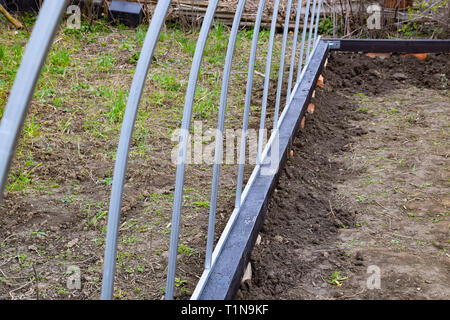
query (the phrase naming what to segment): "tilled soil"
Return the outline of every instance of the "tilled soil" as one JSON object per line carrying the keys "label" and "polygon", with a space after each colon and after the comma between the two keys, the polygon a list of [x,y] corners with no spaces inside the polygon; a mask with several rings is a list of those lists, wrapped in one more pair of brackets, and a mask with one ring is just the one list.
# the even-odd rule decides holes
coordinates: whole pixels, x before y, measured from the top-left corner
{"label": "tilled soil", "polygon": [[[316,107],[313,114],[307,114],[305,128],[299,131],[292,147],[293,155],[288,159],[268,209],[266,220],[260,234],[260,244],[256,245],[251,255],[252,279],[242,284],[235,298],[249,299],[449,299],[450,260],[447,253],[449,240],[448,205],[448,149],[428,149],[414,138],[421,132],[440,146],[448,146],[448,96],[450,62],[448,54],[432,54],[424,62],[412,56],[392,55],[389,59],[372,58],[356,53],[332,53],[329,58],[327,67],[323,72],[325,88],[317,87],[315,96],[312,100]],[[365,152],[375,145],[381,150],[391,149],[399,163],[395,166],[368,165],[368,158],[385,159]],[[414,195],[423,201],[422,211],[431,212],[432,205],[437,208],[431,217],[412,220],[414,206],[408,207]],[[370,288],[365,284],[374,271],[381,271],[381,287]],[[407,173],[405,168],[413,148],[422,159]],[[427,174],[417,174],[431,156],[437,153],[438,161],[429,161]],[[434,193],[417,195],[423,189],[417,187],[421,185],[433,185]],[[423,128],[424,117],[428,122],[429,131]],[[398,179],[401,174],[409,174],[406,178]],[[409,238],[409,243],[398,244]],[[434,105],[434,111],[426,113]],[[413,137],[410,130],[416,130]]]}

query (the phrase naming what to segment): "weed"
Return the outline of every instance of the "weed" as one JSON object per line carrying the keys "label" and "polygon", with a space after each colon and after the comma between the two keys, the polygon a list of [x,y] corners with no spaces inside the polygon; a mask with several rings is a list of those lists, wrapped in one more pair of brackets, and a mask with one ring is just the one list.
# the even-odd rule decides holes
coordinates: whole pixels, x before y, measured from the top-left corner
{"label": "weed", "polygon": [[178,288],[185,286],[187,284],[187,280],[181,280],[181,278],[177,277],[175,279],[175,287],[179,287]]}
{"label": "weed", "polygon": [[349,278],[346,276],[341,276],[341,271],[337,271],[333,273],[332,273],[331,277],[327,280],[328,283],[332,285],[334,285],[341,286],[342,284],[341,282]]}
{"label": "weed", "polygon": [[442,212],[437,214],[434,218],[431,219],[432,223],[437,223],[443,220],[444,220],[444,218],[450,215],[450,211],[445,211],[447,212]]}
{"label": "weed", "polygon": [[63,74],[66,72],[67,68],[70,64],[71,58],[71,54],[69,50],[65,48],[59,48],[54,50],[53,50],[50,55],[50,64],[48,68],[50,72],[58,74]]}
{"label": "weed", "polygon": [[120,123],[123,117],[126,105],[127,95],[127,93],[123,90],[118,90],[114,95],[112,104],[107,116],[110,123]]}
{"label": "weed", "polygon": [[367,112],[370,110],[366,107],[360,107],[356,109],[356,111],[361,112]]}
{"label": "weed", "polygon": [[34,162],[32,160],[28,160],[25,164],[25,168],[20,168],[18,174],[11,173],[8,178],[13,181],[7,185],[6,188],[7,191],[21,191],[29,187],[32,183],[31,174],[34,170],[42,164],[43,163],[39,163],[35,165],[34,166]]}
{"label": "weed", "polygon": [[181,84],[176,80],[175,76],[171,74],[161,73],[157,73],[152,76],[152,79],[160,84],[162,88],[163,88],[169,91],[177,91],[181,88]]}
{"label": "weed", "polygon": [[320,19],[319,22],[318,30],[319,34],[332,34],[333,32],[333,21],[331,17],[328,17],[324,19]]}
{"label": "weed", "polygon": [[179,249],[178,247],[178,252],[181,253],[185,254],[189,256],[191,256],[197,252],[196,250],[185,245],[184,244],[180,244]]}
{"label": "weed", "polygon": [[396,109],[397,108],[393,108],[389,110],[388,113],[392,114],[396,114],[400,113],[400,110]]}
{"label": "weed", "polygon": [[40,134],[39,130],[40,126],[36,121],[36,117],[33,115],[25,124],[23,129],[26,137],[33,139],[38,137]]}
{"label": "weed", "polygon": [[107,72],[111,70],[113,68],[116,61],[115,57],[111,54],[106,54],[102,53],[98,59],[97,61],[97,65],[98,71],[103,72]]}

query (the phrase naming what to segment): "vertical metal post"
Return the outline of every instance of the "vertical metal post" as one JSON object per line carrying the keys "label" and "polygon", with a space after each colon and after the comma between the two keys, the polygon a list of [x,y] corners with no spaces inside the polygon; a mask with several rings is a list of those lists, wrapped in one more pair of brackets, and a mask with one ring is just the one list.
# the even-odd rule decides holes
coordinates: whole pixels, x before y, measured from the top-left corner
{"label": "vertical metal post", "polygon": [[0,203],[3,199],[3,193],[7,183],[8,174],[18,141],[29,107],[38,80],[60,21],[68,3],[68,0],[60,1],[54,1],[46,0],[43,4],[27,45],[19,68],[0,124]]}
{"label": "vertical metal post", "polygon": [[313,34],[314,22],[315,15],[317,3],[317,0],[314,0],[313,6],[311,14],[309,31],[308,40],[308,44],[306,54],[307,55],[306,60],[308,61],[310,56],[311,44]]}
{"label": "vertical metal post", "polygon": [[257,165],[261,165],[261,158],[263,147],[263,139],[265,124],[266,113],[268,94],[269,87],[271,66],[273,51],[273,46],[275,35],[277,19],[279,4],[280,0],[275,0],[272,17],[270,33],[268,51],[266,62],[265,72],[264,87],[262,104],[259,130],[257,152]]}
{"label": "vertical metal post", "polygon": [[124,115],[119,143],[116,156],[108,217],[104,263],[101,298],[107,300],[112,299],[113,295],[116,260],[116,252],[123,188],[127,166],[130,143],[131,143],[134,125],[143,89],[155,47],[159,39],[159,35],[171,2],[170,0],[159,0],[155,9],[140,55],[131,87]]}
{"label": "vertical metal post", "polygon": [[209,218],[207,242],[206,246],[205,269],[211,268],[213,247],[214,243],[215,218],[216,214],[217,198],[221,165],[223,152],[223,136],[228,89],[233,56],[234,52],[236,39],[244,7],[246,0],[239,0],[233,22],[228,44],[226,56],[222,83],[220,100],[217,132],[215,142],[215,154],[213,170],[212,189],[211,194]]}
{"label": "vertical metal post", "polygon": [[256,57],[257,47],[262,16],[264,8],[265,0],[260,0],[257,13],[253,34],[249,63],[244,109],[244,115],[240,147],[239,156],[237,184],[236,190],[235,207],[239,208],[241,204],[242,189],[244,170],[246,150],[247,133],[248,127],[249,115],[252,92],[253,78]]}
{"label": "vertical metal post", "polygon": [[179,146],[176,174],[176,180],[174,196],[174,201],[172,217],[169,256],[168,271],[166,285],[166,299],[173,299],[174,286],[176,269],[176,260],[178,248],[178,238],[184,181],[186,155],[193,104],[193,102],[200,66],[206,41],[211,27],[215,11],[219,0],[211,0],[208,5],[202,25],[196,47],[190,72],[185,100]]}
{"label": "vertical metal post", "polygon": [[320,18],[321,7],[323,0],[319,0],[319,4],[317,12],[316,21],[315,29],[314,34],[314,40],[313,42],[315,45],[318,34],[318,29]]}
{"label": "vertical metal post", "polygon": [[302,0],[298,0],[297,7],[295,24],[291,54],[290,66],[289,73],[288,84],[286,96],[286,105],[288,105],[290,101],[289,97],[291,96],[292,86],[294,68],[296,55],[297,47],[298,35],[298,31],[300,19],[301,12]]}
{"label": "vertical metal post", "polygon": [[[277,129],[277,125],[279,116],[279,110],[281,99],[281,93],[283,81],[284,72],[285,58],[286,47],[287,43],[287,39],[289,28],[290,15],[292,3],[292,0],[288,0],[286,10],[286,14],[283,34],[281,54],[280,62],[278,79],[276,97],[273,125],[273,130]],[[288,100],[288,95],[285,99]]]}
{"label": "vertical metal post", "polygon": [[298,66],[297,70],[296,83],[298,83],[300,78],[301,72],[303,68],[303,60],[305,44],[308,21],[310,6],[311,0],[308,0],[306,6],[302,35],[302,40],[300,53],[299,58]]}

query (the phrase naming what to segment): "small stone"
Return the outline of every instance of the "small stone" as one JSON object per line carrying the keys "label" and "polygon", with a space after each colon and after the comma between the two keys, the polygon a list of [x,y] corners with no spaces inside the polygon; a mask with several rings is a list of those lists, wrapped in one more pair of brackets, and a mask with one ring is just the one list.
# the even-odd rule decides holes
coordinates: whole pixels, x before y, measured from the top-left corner
{"label": "small stone", "polygon": [[382,78],[381,73],[378,71],[374,69],[371,69],[367,72],[370,74],[379,78]]}
{"label": "small stone", "polygon": [[363,255],[359,250],[356,255],[356,260],[361,261],[365,260],[364,259]]}
{"label": "small stone", "polygon": [[241,281],[241,285],[243,285],[245,283],[250,281],[252,277],[252,272],[251,263],[248,263],[247,267],[245,271]]}
{"label": "small stone", "polygon": [[406,80],[407,78],[407,76],[403,73],[394,73],[392,77],[393,79],[398,80]]}
{"label": "small stone", "polygon": [[80,239],[76,238],[72,240],[66,244],[67,249],[68,248],[72,248],[75,244],[77,244],[79,240]]}
{"label": "small stone", "polygon": [[255,244],[257,246],[259,246],[261,243],[261,236],[262,235],[258,234]]}

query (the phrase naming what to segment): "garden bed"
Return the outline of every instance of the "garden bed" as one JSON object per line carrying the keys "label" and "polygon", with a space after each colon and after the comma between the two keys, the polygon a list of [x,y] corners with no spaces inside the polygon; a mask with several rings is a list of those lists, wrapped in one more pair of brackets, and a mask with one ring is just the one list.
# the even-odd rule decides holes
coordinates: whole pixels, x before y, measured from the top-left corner
{"label": "garden bed", "polygon": [[[449,184],[448,133],[450,61],[448,54],[432,54],[422,61],[413,56],[391,55],[388,59],[372,58],[356,53],[331,53],[324,73],[325,87],[316,89],[314,113],[306,115],[305,128],[300,130],[294,142],[291,153],[269,206],[265,222],[251,257],[252,279],[243,283],[236,297],[246,299],[448,299],[450,277],[449,234]],[[380,272],[381,288],[370,289],[367,284],[369,266],[375,266]]]}

